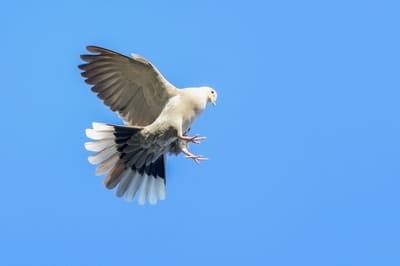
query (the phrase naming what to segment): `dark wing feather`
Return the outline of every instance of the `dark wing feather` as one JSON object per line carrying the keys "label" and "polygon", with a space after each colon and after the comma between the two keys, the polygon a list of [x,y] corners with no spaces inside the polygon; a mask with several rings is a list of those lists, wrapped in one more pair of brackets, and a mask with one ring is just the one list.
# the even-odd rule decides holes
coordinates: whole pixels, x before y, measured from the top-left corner
{"label": "dark wing feather", "polygon": [[104,48],[89,45],[86,49],[94,54],[81,55],[82,60],[87,62],[78,67],[84,71],[80,74],[85,77],[88,84],[93,85],[92,91],[96,93],[99,98],[103,100],[104,104],[110,107],[112,111],[118,112],[119,114],[128,124],[138,126],[145,126],[152,123],[159,115],[170,98],[177,95],[178,91],[174,86],[170,84],[152,64],[141,57],[137,56],[133,58],[128,57]]}

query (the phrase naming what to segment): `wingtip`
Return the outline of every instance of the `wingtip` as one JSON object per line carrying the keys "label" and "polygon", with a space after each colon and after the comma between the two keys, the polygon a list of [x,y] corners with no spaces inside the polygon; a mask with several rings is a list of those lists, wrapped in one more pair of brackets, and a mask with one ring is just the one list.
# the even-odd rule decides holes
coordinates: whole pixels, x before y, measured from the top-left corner
{"label": "wingtip", "polygon": [[92,45],[88,45],[87,47],[86,45],[86,49],[90,52],[94,52],[92,53],[99,52],[99,50],[103,50],[104,49],[98,46]]}
{"label": "wingtip", "polygon": [[[86,64],[82,64],[78,65],[78,68],[82,70],[86,70],[83,68],[86,68],[84,67],[88,65]],[[80,57],[83,61],[82,55]]]}

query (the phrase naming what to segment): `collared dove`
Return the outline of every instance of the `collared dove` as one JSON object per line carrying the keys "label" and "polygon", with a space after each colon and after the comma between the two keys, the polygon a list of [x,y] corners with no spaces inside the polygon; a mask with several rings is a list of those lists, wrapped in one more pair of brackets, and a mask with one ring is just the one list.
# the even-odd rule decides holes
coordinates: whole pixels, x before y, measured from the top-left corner
{"label": "collared dove", "polygon": [[107,174],[103,182],[107,188],[112,189],[118,185],[116,195],[131,200],[139,193],[138,200],[139,204],[143,204],[148,200],[150,204],[155,204],[159,200],[165,199],[166,191],[165,155],[184,153],[186,158],[192,159],[197,163],[208,158],[192,154],[188,149],[188,143],[200,143],[205,137],[186,135],[191,125],[196,118],[206,107],[207,103],[216,104],[217,94],[215,90],[209,87],[203,87],[179,89],[169,83],[153,65],[142,57],[135,55],[128,57],[107,49],[88,45],[87,50],[93,54],[81,55],[81,59],[87,62],[78,67],[84,71],[80,74],[86,78],[86,83],[93,85],[92,90],[100,99],[123,119],[125,125],[116,125],[100,123],[93,123],[93,128],[86,130],[86,135],[95,141],[85,143],[85,149],[96,152],[87,159],[93,164],[99,164],[96,170],[96,175]]}

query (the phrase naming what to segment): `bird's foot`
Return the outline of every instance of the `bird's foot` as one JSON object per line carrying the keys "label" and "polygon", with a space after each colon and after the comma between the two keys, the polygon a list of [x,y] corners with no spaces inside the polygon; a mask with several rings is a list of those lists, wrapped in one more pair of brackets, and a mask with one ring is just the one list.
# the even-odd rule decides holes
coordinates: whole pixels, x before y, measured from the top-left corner
{"label": "bird's foot", "polygon": [[206,139],[206,137],[198,136],[200,135],[197,135],[193,136],[183,136],[179,137],[180,139],[185,141],[187,142],[191,142],[197,144],[201,143],[201,141]]}
{"label": "bird's foot", "polygon": [[200,164],[201,161],[208,160],[208,158],[204,157],[201,155],[195,155],[190,152],[189,152],[187,148],[183,148],[182,151],[185,155],[185,158],[193,159],[195,163]]}
{"label": "bird's foot", "polygon": [[195,163],[200,164],[201,161],[208,160],[208,158],[204,157],[201,155],[194,155],[190,156],[186,155],[185,158],[193,159]]}

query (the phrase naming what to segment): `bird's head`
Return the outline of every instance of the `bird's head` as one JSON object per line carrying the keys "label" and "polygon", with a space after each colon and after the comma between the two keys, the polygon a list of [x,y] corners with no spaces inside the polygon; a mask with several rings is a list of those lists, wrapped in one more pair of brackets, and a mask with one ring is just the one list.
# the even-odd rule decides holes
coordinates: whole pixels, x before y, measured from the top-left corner
{"label": "bird's head", "polygon": [[208,95],[207,100],[207,102],[212,103],[215,107],[216,105],[217,97],[217,93],[213,88],[209,87],[204,87],[207,91]]}

